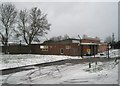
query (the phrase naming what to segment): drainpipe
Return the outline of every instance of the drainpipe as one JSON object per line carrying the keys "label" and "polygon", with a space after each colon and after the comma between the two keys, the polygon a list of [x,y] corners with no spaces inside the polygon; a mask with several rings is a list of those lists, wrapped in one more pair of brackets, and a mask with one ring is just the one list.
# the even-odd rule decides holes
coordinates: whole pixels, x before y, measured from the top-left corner
{"label": "drainpipe", "polygon": [[95,59],[95,54],[96,50],[95,52],[96,48],[96,45],[93,46],[93,48],[94,57]]}
{"label": "drainpipe", "polygon": [[108,60],[110,58],[109,55],[109,42],[108,45]]}
{"label": "drainpipe", "polygon": [[80,46],[81,50],[80,48],[81,55],[80,53],[81,57],[83,57],[82,54],[82,49],[81,38],[80,40]]}
{"label": "drainpipe", "polygon": [[80,49],[81,55],[81,57],[83,57],[82,54],[82,47],[81,43],[82,41],[80,36],[78,34],[78,36],[80,39],[80,45],[81,51]]}
{"label": "drainpipe", "polygon": [[21,39],[20,41],[20,55],[21,53]]}

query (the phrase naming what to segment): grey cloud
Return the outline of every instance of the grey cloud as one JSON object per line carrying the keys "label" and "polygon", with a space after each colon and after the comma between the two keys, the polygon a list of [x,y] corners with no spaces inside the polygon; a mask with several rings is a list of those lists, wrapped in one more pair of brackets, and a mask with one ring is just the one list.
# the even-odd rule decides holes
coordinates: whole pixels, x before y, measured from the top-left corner
{"label": "grey cloud", "polygon": [[93,37],[97,36],[101,38],[102,39],[110,35],[114,32],[115,34],[116,39],[117,39],[118,33],[118,7],[117,2],[101,2],[103,3],[97,2],[61,2],[47,2],[43,3],[39,2],[25,3],[20,3],[16,2],[18,3],[14,3],[18,9],[28,8],[29,9],[32,7],[36,6],[40,8],[43,12],[48,14],[48,19],[51,24],[52,24],[51,29],[51,30],[47,36],[49,38],[53,36],[68,34],[69,35],[72,37],[78,35],[78,34],[82,36],[83,34],[87,34],[89,36],[93,36]]}

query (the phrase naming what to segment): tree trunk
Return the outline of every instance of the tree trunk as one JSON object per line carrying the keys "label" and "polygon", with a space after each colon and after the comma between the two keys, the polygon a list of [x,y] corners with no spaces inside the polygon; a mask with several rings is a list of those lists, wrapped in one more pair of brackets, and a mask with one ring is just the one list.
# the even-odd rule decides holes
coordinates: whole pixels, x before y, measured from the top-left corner
{"label": "tree trunk", "polygon": [[31,43],[28,44],[29,54],[31,54]]}
{"label": "tree trunk", "polygon": [[7,41],[4,46],[4,53],[7,54],[8,52],[8,50]]}

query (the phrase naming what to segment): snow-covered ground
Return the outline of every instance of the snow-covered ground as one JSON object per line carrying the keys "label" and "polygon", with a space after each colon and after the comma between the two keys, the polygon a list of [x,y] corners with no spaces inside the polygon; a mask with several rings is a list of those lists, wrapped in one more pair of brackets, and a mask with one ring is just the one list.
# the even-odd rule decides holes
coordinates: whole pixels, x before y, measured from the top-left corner
{"label": "snow-covered ground", "polygon": [[[33,68],[33,69],[9,74],[7,75],[0,75],[0,83],[18,84],[118,84],[118,67],[120,67],[117,63],[119,63],[114,61],[110,61],[108,62],[98,62],[97,65],[94,63],[92,63],[92,67],[90,68],[88,67],[89,63],[80,64],[76,64],[68,63],[61,65],[55,65],[43,67],[31,66],[28,68]],[[1,67],[0,69],[5,69],[10,68],[23,66],[35,64],[50,62],[66,59],[81,59],[81,57],[75,56],[76,57],[71,56],[67,56],[51,55],[38,55],[28,54],[12,55],[8,55],[0,54],[0,63]],[[118,56],[118,50],[110,50],[110,57],[112,58]],[[103,57],[104,56],[99,54],[98,53],[99,57]],[[107,51],[103,54],[107,55]]]}
{"label": "snow-covered ground", "polygon": [[[110,58],[114,58],[120,56],[120,52],[119,54],[120,51],[117,49],[113,49],[109,50],[109,56]],[[98,53],[97,55],[94,56],[97,57],[108,57],[108,51],[106,51],[102,53]]]}
{"label": "snow-covered ground", "polygon": [[[41,55],[29,54],[25,54],[11,55],[6,55],[1,53],[0,56],[0,70],[3,69],[11,68],[24,66],[28,65],[37,64],[43,63],[56,61],[60,60],[69,59],[83,59],[79,56],[68,56],[54,55]],[[119,55],[117,48],[116,50],[111,50],[109,51],[110,55],[110,58],[118,57]],[[109,52],[104,52],[102,53],[104,55],[101,55],[101,52],[100,54],[99,52],[96,56],[95,54],[95,57],[107,57],[107,53]],[[84,58],[91,58],[91,56],[84,56]],[[93,55],[92,57],[94,57]]]}
{"label": "snow-covered ground", "polygon": [[26,71],[18,72],[7,75],[3,75],[1,81],[3,82],[1,83],[18,84],[118,84],[118,64],[116,62],[112,61],[108,62],[98,62],[98,63],[96,66],[95,63],[92,63],[92,67],[90,69],[88,66],[89,63],[79,64],[72,64],[68,63],[63,65],[58,65],[42,67],[30,67],[35,69]]}
{"label": "snow-covered ground", "polygon": [[52,55],[41,55],[27,54],[12,55],[5,55],[1,54],[0,57],[0,69],[4,69],[18,67],[29,65],[37,64],[49,62],[57,61],[67,59],[81,59],[81,57],[76,56],[74,57],[70,56],[66,56]]}

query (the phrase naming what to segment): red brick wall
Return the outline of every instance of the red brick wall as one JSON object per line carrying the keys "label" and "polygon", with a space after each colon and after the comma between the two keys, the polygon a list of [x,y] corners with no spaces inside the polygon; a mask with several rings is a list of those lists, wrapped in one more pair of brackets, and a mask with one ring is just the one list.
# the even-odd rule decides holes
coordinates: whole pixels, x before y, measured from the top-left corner
{"label": "red brick wall", "polygon": [[83,53],[83,55],[86,55],[87,53],[87,49],[91,49],[90,48],[89,46],[84,46],[82,47]]}
{"label": "red brick wall", "polygon": [[[43,51],[40,49],[38,50],[40,54],[44,54],[47,55],[45,54],[52,55],[62,55],[60,52],[60,49],[63,49],[64,51],[63,55],[71,55],[71,56],[74,55],[81,55],[81,51],[83,56],[84,55],[88,54],[87,49],[90,49],[92,56],[94,51],[93,48],[96,48],[95,54],[96,53],[98,52],[98,48],[96,45],[95,47],[91,46],[91,48],[89,45],[85,45],[83,46],[82,44],[82,52],[81,50],[81,46],[78,46],[80,45],[73,43],[75,44],[72,43],[70,44],[50,44],[52,45],[48,44],[48,51]],[[70,46],[70,49],[66,49],[66,46]],[[36,47],[36,49],[37,49],[37,48]],[[36,52],[36,51],[35,50],[35,52]]]}
{"label": "red brick wall", "polygon": [[[47,45],[48,47],[48,51],[43,51],[40,49],[39,49],[41,54],[45,54],[54,55],[62,55],[60,52],[60,49],[63,49],[64,52],[63,55],[77,55],[79,54],[78,47],[79,49],[78,44],[49,44]],[[66,49],[66,46],[69,46],[70,48],[71,49]],[[44,44],[44,46],[45,46],[45,45]]]}
{"label": "red brick wall", "polygon": [[99,40],[95,40],[87,39],[82,39],[81,41],[84,43],[100,43],[100,41]]}
{"label": "red brick wall", "polygon": [[[31,47],[31,53],[33,54],[37,54],[52,55],[61,55],[60,50],[61,49],[65,50],[64,51],[63,55],[81,55],[81,46],[78,45],[78,43],[65,43],[67,44],[63,43],[65,44],[61,44],[55,43],[57,44],[32,44]],[[30,53],[29,50],[30,52],[30,47],[26,45],[23,46],[22,44],[21,48],[21,52],[20,49],[20,45],[11,45],[9,48],[9,52],[12,53]],[[83,55],[87,54],[87,49],[90,49],[90,46],[89,45],[85,45],[83,46],[82,47],[82,54],[83,52],[82,56]],[[95,43],[99,43],[99,41],[95,40],[82,39],[82,44],[84,42],[85,43],[89,43],[90,42]],[[104,43],[100,46],[99,47],[99,51],[102,52],[106,50],[107,48],[107,47]],[[47,45],[48,47],[48,51],[41,51],[43,50],[39,47],[42,45],[45,45],[43,46]],[[66,46],[70,46],[70,49],[66,49]],[[93,48],[91,48],[91,52],[94,52]],[[96,52],[98,50],[97,48]]]}
{"label": "red brick wall", "polygon": [[[25,45],[20,45],[22,46],[18,45],[9,45],[8,48],[8,52],[11,54],[26,54],[30,53],[30,51],[29,47]],[[3,48],[4,50],[4,47]]]}
{"label": "red brick wall", "polygon": [[102,52],[107,51],[108,47],[106,43],[101,43],[99,46],[99,52]]}

